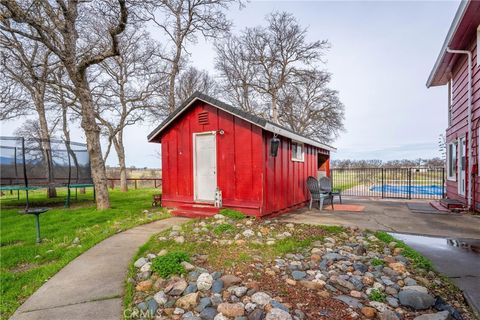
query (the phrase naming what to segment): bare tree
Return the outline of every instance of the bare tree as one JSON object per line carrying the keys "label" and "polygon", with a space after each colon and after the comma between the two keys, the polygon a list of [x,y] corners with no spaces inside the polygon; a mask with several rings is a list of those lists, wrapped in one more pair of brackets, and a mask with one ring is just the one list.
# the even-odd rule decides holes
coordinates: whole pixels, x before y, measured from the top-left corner
{"label": "bare tree", "polygon": [[278,108],[278,103],[280,92],[285,86],[297,80],[298,74],[303,72],[306,67],[314,64],[320,61],[324,49],[328,47],[328,41],[321,41],[307,42],[306,38],[307,30],[301,27],[296,19],[291,14],[284,12],[274,12],[267,17],[268,26],[264,27],[247,28],[238,39],[242,43],[239,48],[243,48],[247,51],[243,55],[252,64],[255,69],[250,86],[263,95],[267,97],[270,103],[270,116],[273,121],[279,123]]}
{"label": "bare tree", "polygon": [[176,89],[176,97],[177,101],[182,102],[192,95],[195,91],[199,91],[203,93],[208,95],[215,96],[219,93],[219,87],[217,83],[214,78],[210,76],[208,72],[203,70],[200,70],[194,67],[190,67],[182,72],[180,74],[177,80]]}
{"label": "bare tree", "polygon": [[331,78],[329,73],[318,70],[309,70],[298,75],[297,79],[283,89],[280,95],[280,109],[279,122],[297,132],[311,137],[319,141],[328,143],[334,139],[343,128],[344,112],[344,106],[340,101],[337,91],[327,88]]}
{"label": "bare tree", "polygon": [[[6,120],[10,120],[31,114],[31,100],[27,91],[23,87],[19,87],[18,84],[12,81],[6,76],[2,76],[0,79],[0,121]],[[5,75],[6,73],[3,67],[3,63],[0,63],[0,74]]]}
{"label": "bare tree", "polygon": [[172,112],[176,107],[176,92],[175,88],[177,76],[181,70],[183,64],[186,60],[186,48],[188,44],[196,42],[198,35],[208,38],[217,38],[229,31],[231,24],[227,19],[224,12],[230,5],[236,2],[240,2],[236,0],[165,0],[161,1],[150,1],[143,12],[143,18],[153,22],[164,35],[165,48],[161,56],[169,65],[168,74],[169,79],[168,86],[168,103],[169,111]]}
{"label": "bare tree", "polygon": [[90,159],[92,175],[96,189],[97,209],[105,209],[110,207],[104,160],[102,156],[100,140],[100,128],[96,121],[95,110],[87,74],[88,68],[118,54],[118,43],[117,36],[123,32],[126,26],[128,13],[125,0],[109,1],[84,2],[73,0],[42,1],[30,0],[0,0],[0,19],[9,21],[10,26],[0,26],[1,29],[41,43],[54,54],[62,63],[75,89],[75,93],[81,107],[81,126],[85,132]]}
{"label": "bare tree", "polygon": [[297,132],[305,134],[324,142],[330,142],[343,129],[344,107],[340,101],[337,92],[328,88],[330,75],[319,68],[324,52],[329,46],[328,41],[307,41],[307,29],[303,28],[291,14],[283,12],[274,12],[267,17],[268,26],[262,27],[247,28],[238,36],[231,36],[224,40],[216,43],[217,54],[216,67],[220,74],[225,94],[232,101],[241,108],[288,127]]}
{"label": "bare tree", "polygon": [[[26,38],[17,36],[14,32],[0,31],[0,62],[5,78],[6,89],[14,85],[21,86],[16,90],[28,94],[28,97],[20,95],[20,99],[9,101],[9,105],[3,104],[1,114],[5,114],[2,118],[12,117],[12,115],[26,115],[32,112],[36,113],[38,119],[38,123],[39,135],[35,137],[40,139],[42,146],[44,160],[48,162],[50,158],[48,153],[51,149],[50,140],[50,131],[47,119],[47,107],[45,98],[47,89],[47,83],[55,67],[56,62],[52,58],[52,53],[40,43]],[[49,183],[48,198],[56,197],[56,190],[53,184],[53,176],[51,170],[45,173]],[[8,19],[1,22],[7,30],[10,26]],[[32,124],[33,123],[29,122],[24,125]]]}
{"label": "bare tree", "polygon": [[106,60],[99,65],[100,76],[94,82],[96,87],[94,91],[97,108],[96,116],[103,128],[109,143],[104,159],[108,157],[111,145],[113,144],[118,158],[120,170],[120,191],[128,191],[127,180],[126,159],[124,143],[124,129],[128,126],[134,125],[144,120],[145,113],[154,108],[158,108],[159,102],[159,96],[158,89],[162,82],[167,81],[161,77],[164,73],[162,61],[156,55],[158,47],[143,29],[137,27],[128,29],[119,38],[119,56]]}
{"label": "bare tree", "polygon": [[254,83],[255,75],[257,70],[253,61],[249,59],[247,48],[241,39],[237,36],[231,35],[223,41],[217,42],[215,46],[217,52],[217,56],[215,60],[215,68],[219,71],[221,88],[226,99],[233,104],[248,112],[259,115],[266,116],[269,112],[263,108],[262,104],[257,103],[261,99],[251,84]]}

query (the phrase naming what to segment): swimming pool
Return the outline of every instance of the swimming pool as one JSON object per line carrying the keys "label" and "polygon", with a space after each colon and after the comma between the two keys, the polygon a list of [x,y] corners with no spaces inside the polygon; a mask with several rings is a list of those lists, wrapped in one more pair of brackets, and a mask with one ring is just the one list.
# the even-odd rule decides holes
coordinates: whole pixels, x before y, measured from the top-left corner
{"label": "swimming pool", "polygon": [[389,185],[385,184],[382,189],[382,185],[370,187],[370,191],[379,192],[399,194],[406,194],[427,195],[442,196],[445,189],[438,185]]}

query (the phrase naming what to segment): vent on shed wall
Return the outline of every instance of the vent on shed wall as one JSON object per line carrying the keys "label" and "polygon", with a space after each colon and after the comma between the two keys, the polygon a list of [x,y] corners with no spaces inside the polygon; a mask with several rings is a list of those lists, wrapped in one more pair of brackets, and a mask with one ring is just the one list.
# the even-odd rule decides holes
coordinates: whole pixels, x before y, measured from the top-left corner
{"label": "vent on shed wall", "polygon": [[198,113],[198,123],[202,125],[208,125],[209,123],[209,121],[208,112],[204,111],[206,112],[202,112]]}

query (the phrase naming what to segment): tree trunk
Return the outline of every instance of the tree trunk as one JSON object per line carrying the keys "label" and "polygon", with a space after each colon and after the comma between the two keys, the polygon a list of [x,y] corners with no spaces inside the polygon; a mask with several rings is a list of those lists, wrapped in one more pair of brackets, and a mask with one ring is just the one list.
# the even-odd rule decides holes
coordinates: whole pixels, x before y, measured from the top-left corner
{"label": "tree trunk", "polygon": [[78,98],[80,102],[82,111],[82,117],[81,126],[85,132],[87,144],[87,148],[90,158],[90,164],[92,177],[96,191],[96,201],[97,209],[102,210],[110,207],[110,203],[107,183],[107,179],[104,160],[102,155],[100,139],[100,128],[96,122],[94,106],[88,82],[85,74],[79,75],[76,71],[74,75],[70,77],[74,80]]}
{"label": "tree trunk", "polygon": [[47,165],[47,169],[45,173],[47,176],[48,183],[47,196],[49,198],[54,198],[57,196],[56,189],[53,185],[54,181],[53,170],[53,162],[51,158],[52,153],[51,151],[50,134],[46,117],[45,113],[44,100],[42,96],[37,93],[35,96],[34,101],[39,120],[40,134],[41,143],[40,144],[42,148],[44,160]]}
{"label": "tree trunk", "polygon": [[176,107],[175,96],[175,87],[176,71],[177,73],[176,68],[172,68],[172,72],[169,77],[169,93],[168,100],[169,110],[171,114],[175,109]]}
{"label": "tree trunk", "polygon": [[273,95],[272,93],[272,102],[271,100],[272,106],[271,104],[272,110],[272,118],[273,122],[277,124],[279,123],[278,118],[277,100],[277,97],[275,92]]}
{"label": "tree trunk", "polygon": [[118,158],[120,170],[120,191],[123,192],[128,192],[127,174],[126,170],[125,153],[123,142],[123,130],[118,133],[118,138],[114,136],[113,141],[114,145]]}

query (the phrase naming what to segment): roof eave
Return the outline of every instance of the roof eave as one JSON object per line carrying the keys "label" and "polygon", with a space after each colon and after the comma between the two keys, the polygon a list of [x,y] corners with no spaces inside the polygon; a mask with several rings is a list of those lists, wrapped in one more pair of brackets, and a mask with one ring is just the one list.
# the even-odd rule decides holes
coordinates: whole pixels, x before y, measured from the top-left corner
{"label": "roof eave", "polygon": [[[237,117],[241,118],[241,119],[272,133],[276,133],[282,136],[320,148],[331,151],[336,151],[336,148],[302,136],[293,132],[287,130],[272,123],[268,122],[264,120],[263,123],[258,123],[250,120],[237,114],[233,114]],[[168,126],[193,104],[197,101],[201,101],[210,104],[223,111],[231,114],[233,113],[220,105],[213,103],[207,99],[204,99],[196,93],[190,97],[190,101],[187,100],[185,105],[171,118],[166,121],[156,128],[147,136],[148,142],[155,142],[156,137]]]}
{"label": "roof eave", "polygon": [[449,63],[444,63],[445,59],[448,54],[446,50],[452,41],[452,40],[455,35],[461,21],[464,16],[469,3],[470,1],[462,0],[456,13],[446,37],[443,44],[440,52],[437,58],[433,68],[430,73],[429,77],[426,84],[427,88],[435,86],[445,85],[449,81],[445,76]]}

